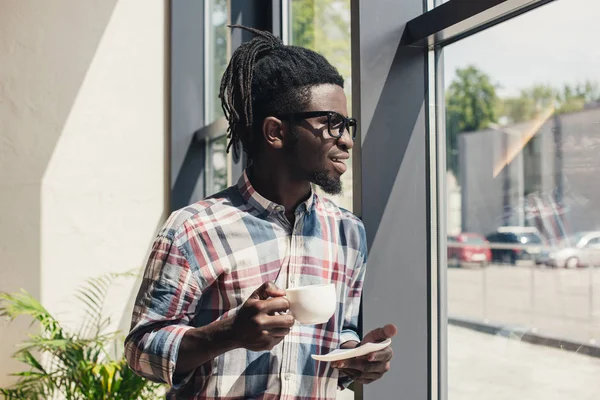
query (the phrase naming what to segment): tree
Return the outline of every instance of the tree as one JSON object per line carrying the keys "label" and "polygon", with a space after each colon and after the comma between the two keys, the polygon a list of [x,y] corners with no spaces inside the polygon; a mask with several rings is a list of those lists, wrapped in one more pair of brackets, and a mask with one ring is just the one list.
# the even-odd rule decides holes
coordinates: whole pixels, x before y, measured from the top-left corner
{"label": "tree", "polygon": [[565,113],[579,111],[584,109],[585,105],[591,103],[600,102],[600,89],[598,83],[589,81],[586,81],[585,83],[572,86],[569,85],[565,85],[562,90],[557,93],[558,113]]}
{"label": "tree", "polygon": [[213,0],[211,3],[211,24],[213,42],[210,47],[211,53],[208,58],[210,63],[212,64],[209,70],[212,79],[211,98],[209,103],[211,111],[207,118],[211,122],[223,116],[223,114],[218,96],[220,89],[221,78],[226,69],[229,59],[227,52],[228,48],[227,41],[230,30],[227,26],[227,19],[228,15],[227,0]]}
{"label": "tree", "polygon": [[536,84],[529,88],[521,90],[519,97],[504,98],[499,102],[498,115],[506,119],[507,123],[514,123],[531,120],[545,110],[555,105],[555,102],[557,93],[555,89],[547,85],[541,84]]}
{"label": "tree", "polygon": [[291,5],[291,22],[292,26],[291,39],[291,44],[308,48],[321,54],[336,67],[346,81],[345,90],[350,105],[351,54],[350,17],[350,0],[292,0]]}
{"label": "tree", "polygon": [[499,101],[498,112],[499,117],[506,120],[507,123],[513,123],[531,120],[535,115],[535,103],[533,99],[521,95],[518,97],[511,97],[502,99]]}
{"label": "tree", "polygon": [[541,84],[536,84],[528,88],[521,90],[520,96],[502,99],[499,108],[499,115],[506,118],[508,123],[516,123],[526,121],[533,119],[542,112],[554,106],[558,114],[579,111],[584,109],[585,105],[594,102],[600,101],[600,90],[597,83],[587,81],[584,83],[571,86],[567,84],[561,89],[555,89],[549,85]]}
{"label": "tree", "polygon": [[458,134],[465,132],[475,131],[487,128],[489,124],[497,121],[498,98],[496,92],[496,85],[492,83],[490,77],[473,65],[462,68],[456,69],[456,77],[451,83],[446,93],[446,131],[447,159],[448,167],[458,179]]}

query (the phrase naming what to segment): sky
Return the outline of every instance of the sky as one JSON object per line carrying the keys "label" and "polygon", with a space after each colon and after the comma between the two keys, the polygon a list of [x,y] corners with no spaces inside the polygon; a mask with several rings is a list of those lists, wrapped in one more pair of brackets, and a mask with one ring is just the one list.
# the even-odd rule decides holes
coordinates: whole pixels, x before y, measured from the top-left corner
{"label": "sky", "polygon": [[589,80],[600,82],[600,0],[555,0],[555,1],[508,21],[446,47],[444,51],[445,75],[445,83],[448,87],[457,69],[472,63],[491,76],[493,82],[500,84],[501,88],[498,92],[500,96],[508,96],[517,95],[520,90],[536,83],[544,83],[561,88],[565,83],[572,84]]}

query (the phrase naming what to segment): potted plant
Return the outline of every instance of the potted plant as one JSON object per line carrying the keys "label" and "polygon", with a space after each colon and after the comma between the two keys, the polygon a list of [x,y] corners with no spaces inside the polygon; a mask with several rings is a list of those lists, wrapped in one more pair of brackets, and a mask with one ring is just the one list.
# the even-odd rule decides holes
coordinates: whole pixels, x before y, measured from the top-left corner
{"label": "potted plant", "polygon": [[107,400],[157,399],[164,393],[163,387],[138,376],[129,368],[123,355],[117,357],[116,350],[122,347],[122,335],[117,331],[106,332],[110,319],[103,317],[103,308],[109,287],[115,279],[125,276],[131,276],[131,272],[124,274],[110,274],[87,280],[85,285],[78,290],[77,297],[85,311],[85,317],[75,333],[64,328],[58,320],[52,316],[40,302],[24,290],[14,293],[0,293],[0,315],[11,320],[22,315],[30,316],[41,328],[37,333],[29,335],[14,354],[13,358],[25,364],[29,369],[12,374],[19,378],[14,385],[8,388],[0,388],[0,393],[5,399],[36,400],[59,398],[70,400],[90,399]]}

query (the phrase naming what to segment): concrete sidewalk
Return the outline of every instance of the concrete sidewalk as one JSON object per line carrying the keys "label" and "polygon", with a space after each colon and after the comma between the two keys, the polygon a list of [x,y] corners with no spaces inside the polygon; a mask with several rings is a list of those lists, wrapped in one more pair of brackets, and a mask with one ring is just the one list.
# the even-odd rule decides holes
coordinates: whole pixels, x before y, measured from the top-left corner
{"label": "concrete sidewalk", "polygon": [[448,326],[448,400],[506,400],[510,399],[533,400],[596,400],[600,398],[600,359],[552,348],[535,345],[500,336],[494,336],[455,326]]}

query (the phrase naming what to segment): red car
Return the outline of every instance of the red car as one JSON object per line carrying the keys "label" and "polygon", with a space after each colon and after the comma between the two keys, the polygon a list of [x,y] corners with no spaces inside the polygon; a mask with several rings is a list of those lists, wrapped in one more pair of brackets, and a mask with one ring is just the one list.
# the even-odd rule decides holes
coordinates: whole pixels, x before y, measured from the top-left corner
{"label": "red car", "polygon": [[462,233],[456,236],[448,236],[447,249],[448,265],[450,266],[459,267],[464,264],[479,264],[481,267],[487,265],[491,260],[491,251],[488,242],[483,235],[472,233]]}

